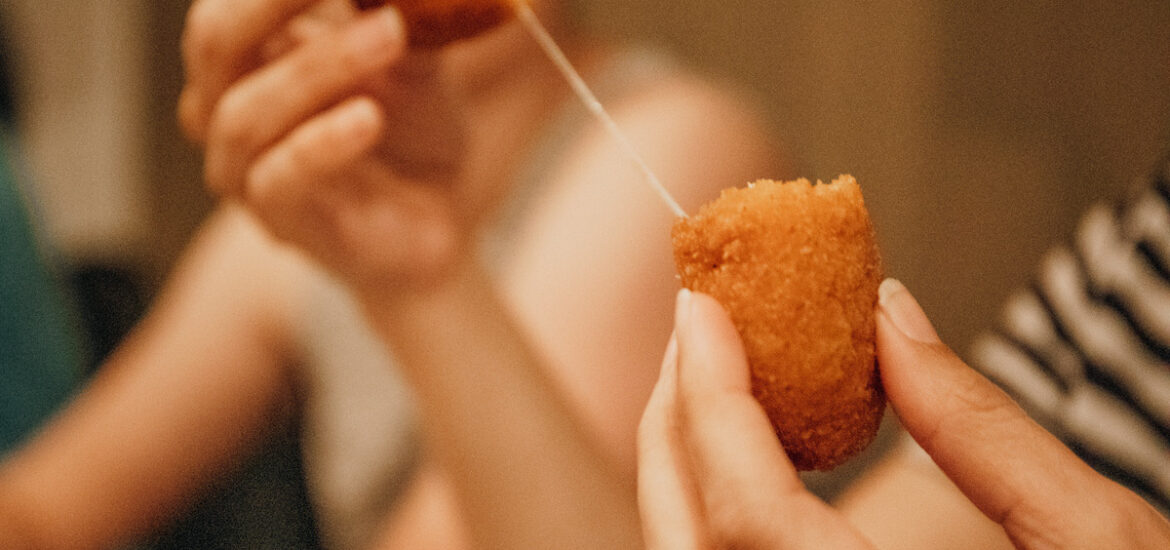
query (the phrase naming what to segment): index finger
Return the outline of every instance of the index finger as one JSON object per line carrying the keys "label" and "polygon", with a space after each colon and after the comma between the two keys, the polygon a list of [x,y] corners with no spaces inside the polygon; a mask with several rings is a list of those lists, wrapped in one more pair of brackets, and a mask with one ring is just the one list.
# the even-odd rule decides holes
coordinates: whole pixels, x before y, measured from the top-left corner
{"label": "index finger", "polygon": [[179,118],[184,129],[193,140],[203,140],[216,101],[229,85],[256,65],[261,47],[268,37],[275,33],[310,5],[321,0],[196,0],[188,13],[182,39],[182,52],[186,74],[186,83],[180,99]]}
{"label": "index finger", "polygon": [[1004,526],[1013,537],[1029,537],[1037,522],[1056,517],[1072,518],[1098,508],[1094,502],[1104,480],[1060,441],[1029,418],[1009,396],[971,368],[940,341],[920,307],[901,284],[892,280],[882,283],[877,320],[877,345],[882,381],[890,401],[906,429],[956,485],[988,517]]}

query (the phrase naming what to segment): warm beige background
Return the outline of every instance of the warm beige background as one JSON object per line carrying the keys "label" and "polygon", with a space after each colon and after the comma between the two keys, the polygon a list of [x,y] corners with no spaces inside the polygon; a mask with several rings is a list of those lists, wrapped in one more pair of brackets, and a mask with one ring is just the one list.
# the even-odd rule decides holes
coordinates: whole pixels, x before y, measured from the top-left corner
{"label": "warm beige background", "polygon": [[[710,2],[693,0],[596,0],[583,6],[588,21],[602,32],[662,42],[711,73],[735,79],[764,98],[773,123],[800,162],[800,175],[828,178],[849,171],[861,179],[883,240],[889,273],[905,280],[935,317],[945,337],[961,346],[994,315],[996,306],[1013,286],[1026,283],[1040,251],[1073,228],[1077,212],[1096,197],[1113,197],[1152,163],[1170,136],[1170,4],[1163,0],[1007,1],[886,0],[878,3],[811,0]],[[4,0],[42,17],[59,17],[70,30],[94,23],[92,6],[124,12],[142,33],[136,51],[121,50],[127,37],[103,17],[106,51],[98,38],[98,54],[141,60],[144,78],[125,80],[150,92],[136,101],[132,92],[107,91],[127,112],[111,136],[129,136],[131,152],[121,155],[129,165],[105,169],[106,179],[123,172],[141,180],[130,188],[145,220],[133,247],[73,246],[74,254],[117,253],[161,273],[209,203],[198,187],[198,158],[175,133],[172,111],[180,76],[176,50],[185,2],[138,0]],[[43,52],[67,46],[42,30],[23,34]],[[54,92],[75,98],[84,88]]]}
{"label": "warm beige background", "polygon": [[844,2],[811,0],[713,2],[649,0],[636,9],[621,0],[597,0],[597,17],[630,34],[653,28],[683,52],[707,66],[741,79],[766,96],[779,129],[802,161],[802,174],[826,178],[848,171],[860,178],[883,242],[889,274],[902,278],[923,302],[949,340],[961,346],[994,317],[999,302],[1015,285],[1027,283],[1039,253],[1074,227],[1077,212],[1097,197],[1114,197],[1153,162],[1170,138],[1170,3],[1160,0],[1026,0]]}

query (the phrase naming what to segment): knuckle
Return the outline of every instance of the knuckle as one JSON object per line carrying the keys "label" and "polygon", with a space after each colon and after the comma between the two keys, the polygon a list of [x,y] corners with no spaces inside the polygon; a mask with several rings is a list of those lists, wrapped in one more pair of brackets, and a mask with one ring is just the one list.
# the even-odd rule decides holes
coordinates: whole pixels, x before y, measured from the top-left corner
{"label": "knuckle", "polygon": [[967,376],[963,377],[960,384],[956,387],[953,395],[955,407],[969,418],[990,425],[995,420],[1019,418],[1025,416],[1022,410],[1003,392],[996,387],[987,383],[972,372]]}
{"label": "knuckle", "polygon": [[1007,394],[975,372],[967,370],[948,388],[940,402],[938,414],[934,415],[922,439],[924,444],[935,443],[940,437],[969,436],[987,436],[988,427],[998,427],[1017,426],[1022,422],[1031,423],[1027,415]]}

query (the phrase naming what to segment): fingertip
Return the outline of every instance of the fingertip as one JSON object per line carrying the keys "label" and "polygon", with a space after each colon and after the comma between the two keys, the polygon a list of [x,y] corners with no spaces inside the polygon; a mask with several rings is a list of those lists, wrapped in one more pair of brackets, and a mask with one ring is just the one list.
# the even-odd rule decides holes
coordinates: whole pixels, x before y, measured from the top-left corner
{"label": "fingertip", "polygon": [[371,11],[362,19],[370,24],[370,30],[376,37],[372,47],[387,59],[397,59],[406,51],[408,43],[407,27],[400,11],[396,6],[388,5]]}
{"label": "fingertip", "polygon": [[364,149],[376,142],[384,130],[385,113],[383,109],[379,103],[370,97],[361,96],[350,100],[343,108],[343,111],[339,117],[338,124],[341,128],[341,132],[356,141],[366,145],[359,149]]}
{"label": "fingertip", "polygon": [[904,285],[896,279],[886,278],[879,287],[879,309],[887,315],[889,319],[902,334],[918,342],[932,344],[941,341],[931,322],[918,302]]}
{"label": "fingertip", "polygon": [[312,163],[314,172],[324,175],[349,164],[372,150],[380,141],[385,130],[385,114],[381,105],[375,100],[366,96],[358,96],[349,99],[297,130],[289,141],[302,153],[298,158],[311,159],[316,156],[329,156],[329,160],[317,159]]}
{"label": "fingertip", "polygon": [[886,279],[879,288],[879,301],[875,312],[876,332],[876,352],[883,386],[892,404],[899,413],[903,414],[899,407],[907,409],[914,415],[918,408],[917,403],[925,401],[931,388],[939,373],[933,371],[951,367],[967,368],[946,344],[941,341],[924,311],[904,285],[895,279]]}
{"label": "fingertip", "polygon": [[944,381],[940,386],[940,380],[951,380],[951,376],[947,375],[952,360],[958,361],[944,344],[928,345],[910,338],[904,331],[900,330],[885,308],[880,308],[876,314],[876,350],[881,382],[890,404],[904,424],[908,427],[925,425],[936,419],[938,401],[946,399],[938,393],[947,385]]}
{"label": "fingertip", "polygon": [[405,43],[407,28],[401,12],[396,6],[390,5],[386,5],[374,11],[374,15],[379,18],[389,34],[394,36],[401,37],[403,43]]}

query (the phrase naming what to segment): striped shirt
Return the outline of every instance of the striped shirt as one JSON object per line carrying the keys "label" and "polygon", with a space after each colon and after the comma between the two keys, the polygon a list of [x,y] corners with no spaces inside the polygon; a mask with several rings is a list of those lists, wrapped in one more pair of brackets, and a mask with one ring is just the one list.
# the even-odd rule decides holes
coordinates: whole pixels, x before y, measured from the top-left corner
{"label": "striped shirt", "polygon": [[978,340],[972,351],[973,364],[1007,391],[1036,418],[1094,468],[1139,493],[1164,514],[1170,515],[1170,157],[1133,193],[1115,205],[1097,204],[1084,215],[1071,241],[1054,248],[1044,257],[1033,285],[1009,298],[999,330]]}

